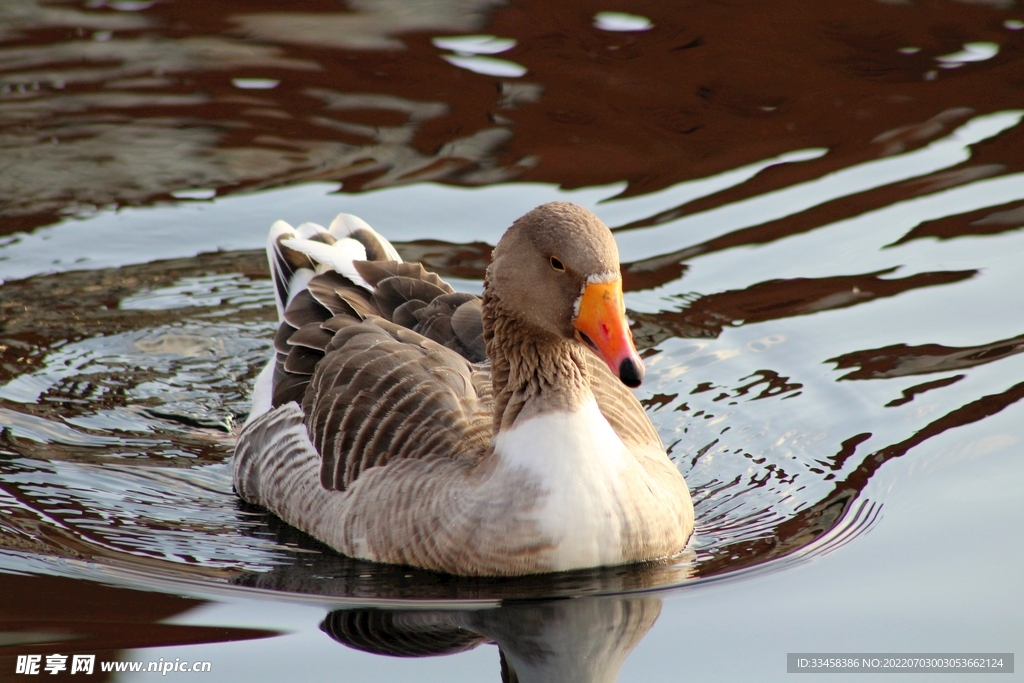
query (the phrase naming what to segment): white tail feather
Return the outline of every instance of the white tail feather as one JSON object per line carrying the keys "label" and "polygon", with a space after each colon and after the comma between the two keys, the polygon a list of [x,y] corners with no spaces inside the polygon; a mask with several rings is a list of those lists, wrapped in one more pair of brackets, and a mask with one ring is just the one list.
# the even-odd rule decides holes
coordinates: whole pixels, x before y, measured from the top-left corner
{"label": "white tail feather", "polygon": [[362,219],[352,214],[340,213],[333,220],[328,230],[333,236],[339,239],[347,237],[357,230],[362,229],[368,230],[375,233],[372,228]]}
{"label": "white tail feather", "polygon": [[340,239],[351,235],[358,230],[365,230],[375,236],[381,244],[388,258],[393,261],[402,262],[402,259],[389,241],[378,233],[362,219],[352,214],[340,213],[334,218],[328,230],[335,238]]}
{"label": "white tail feather", "polygon": [[282,241],[283,246],[307,255],[318,264],[316,273],[321,273],[331,269],[343,275],[354,283],[369,290],[370,287],[354,267],[353,260],[367,260],[366,251],[362,244],[351,238],[338,239],[332,246],[316,241],[294,238]]}
{"label": "white tail feather", "polygon": [[298,226],[295,230],[296,233],[299,238],[306,239],[316,236],[319,232],[329,232],[324,227],[318,224],[310,222],[304,222]]}
{"label": "white tail feather", "polygon": [[[377,240],[387,257],[401,263],[401,258],[388,240],[381,236],[359,217],[349,214],[341,213],[331,222],[329,230],[313,222],[306,222],[295,228],[283,220],[276,221],[272,226],[268,235],[266,247],[272,277],[275,283],[275,296],[279,319],[283,319],[284,310],[294,297],[306,288],[311,278],[316,274],[333,270],[343,275],[357,285],[368,289],[372,289],[355,268],[352,261],[367,260],[367,248],[357,239],[350,236],[358,231],[363,231]],[[315,265],[315,269],[301,267],[293,270],[282,257],[280,250],[281,246],[308,256]],[[330,233],[336,240],[333,246],[311,238],[321,233]],[[365,240],[368,235],[362,234],[359,238]]]}
{"label": "white tail feather", "polygon": [[283,318],[284,310],[288,302],[283,295],[290,292],[290,285],[291,277],[288,273],[282,272],[279,267],[280,257],[278,245],[278,240],[282,237],[295,237],[295,231],[290,224],[282,220],[278,220],[271,226],[266,243],[266,251],[272,279],[275,285],[275,299],[279,320]]}

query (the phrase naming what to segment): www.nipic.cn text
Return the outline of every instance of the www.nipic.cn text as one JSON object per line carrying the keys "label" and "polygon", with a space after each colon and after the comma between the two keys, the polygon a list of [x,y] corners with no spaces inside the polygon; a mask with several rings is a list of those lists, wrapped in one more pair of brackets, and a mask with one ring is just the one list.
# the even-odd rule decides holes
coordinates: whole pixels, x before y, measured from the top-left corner
{"label": "www.nipic.cn text", "polygon": [[15,674],[31,675],[64,673],[92,675],[95,671],[104,672],[152,672],[164,675],[174,672],[193,673],[211,672],[211,663],[198,661],[164,660],[144,662],[140,661],[100,661],[97,666],[96,655],[74,655],[52,654],[48,655],[17,655]]}

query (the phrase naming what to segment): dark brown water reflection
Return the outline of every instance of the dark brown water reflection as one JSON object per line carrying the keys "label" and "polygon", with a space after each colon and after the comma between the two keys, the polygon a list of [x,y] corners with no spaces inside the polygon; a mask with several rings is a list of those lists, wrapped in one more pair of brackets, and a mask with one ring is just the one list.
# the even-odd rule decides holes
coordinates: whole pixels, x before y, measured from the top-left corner
{"label": "dark brown water reflection", "polygon": [[[6,679],[16,669],[17,655],[49,655],[56,651],[68,654],[81,653],[97,655],[100,659],[116,659],[119,651],[130,648],[190,645],[265,638],[278,633],[260,629],[213,627],[164,623],[167,619],[202,605],[205,600],[133,590],[121,587],[94,585],[85,592],[82,582],[59,576],[34,577],[0,574],[0,588],[4,596],[3,612],[0,616],[0,627],[5,638],[0,643],[0,669]],[[110,680],[96,669],[91,680]]]}
{"label": "dark brown water reflection", "polygon": [[[95,565],[145,585],[147,577],[362,600],[539,598],[647,590],[775,567],[831,551],[872,527],[886,501],[864,493],[887,461],[913,456],[915,447],[1006,410],[1020,411],[1024,248],[1024,15],[1012,2],[745,2],[596,4],[482,0],[253,2],[8,1],[0,3],[0,550],[0,569],[82,577]],[[513,217],[555,197],[587,204],[614,228],[622,250],[627,304],[649,372],[640,396],[694,492],[699,528],[688,554],[671,562],[514,581],[464,580],[343,559],[236,499],[229,488],[232,432],[248,412],[248,390],[269,349],[275,309],[260,245],[275,218],[326,223],[339,210],[358,213],[390,237],[407,260],[419,260],[469,289],[478,288],[492,245]],[[394,626],[391,614],[355,610],[325,620],[324,631],[343,641],[359,623]],[[461,644],[501,639],[498,616],[467,637],[464,615],[442,613]],[[655,607],[601,603],[626,620],[657,618]],[[993,433],[987,446],[1003,453],[1023,435]],[[48,631],[20,617],[15,631]],[[573,616],[530,616],[537,622],[592,618]],[[634,643],[608,645],[624,657]],[[610,8],[639,16],[601,16]]]}

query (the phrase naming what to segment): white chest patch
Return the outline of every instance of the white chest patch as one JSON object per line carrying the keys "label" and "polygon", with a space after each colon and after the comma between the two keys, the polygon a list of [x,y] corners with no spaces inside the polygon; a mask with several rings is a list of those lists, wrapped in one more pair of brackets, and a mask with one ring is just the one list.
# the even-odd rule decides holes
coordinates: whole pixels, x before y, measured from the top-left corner
{"label": "white chest patch", "polygon": [[591,399],[577,411],[549,413],[530,418],[499,434],[495,443],[495,451],[504,467],[513,470],[526,470],[538,478],[543,494],[534,516],[544,533],[554,541],[555,547],[552,553],[553,570],[561,570],[579,567],[622,563],[622,531],[626,513],[623,505],[626,489],[623,479],[643,475],[640,466],[602,415],[595,401]]}

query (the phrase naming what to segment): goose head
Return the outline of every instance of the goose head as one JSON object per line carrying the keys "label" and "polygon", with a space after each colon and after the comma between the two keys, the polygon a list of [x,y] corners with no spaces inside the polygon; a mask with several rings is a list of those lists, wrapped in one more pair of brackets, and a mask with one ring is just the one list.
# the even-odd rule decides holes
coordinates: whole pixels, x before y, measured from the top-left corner
{"label": "goose head", "polygon": [[615,376],[628,386],[637,388],[643,379],[644,365],[637,352],[626,320],[617,246],[608,227],[590,211],[571,203],[554,202],[539,206],[518,219],[505,233],[494,250],[487,274],[487,287],[517,323],[527,328],[536,336],[552,336],[585,346],[604,361]]}

